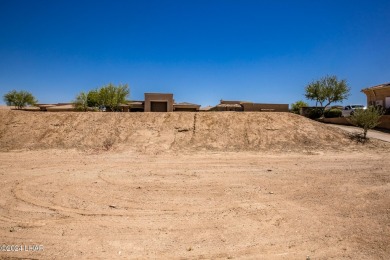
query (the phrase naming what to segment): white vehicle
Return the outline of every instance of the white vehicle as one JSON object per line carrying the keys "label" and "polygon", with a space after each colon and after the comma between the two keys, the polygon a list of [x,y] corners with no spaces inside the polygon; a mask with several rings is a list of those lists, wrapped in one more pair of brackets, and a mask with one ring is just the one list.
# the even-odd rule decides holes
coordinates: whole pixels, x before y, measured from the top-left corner
{"label": "white vehicle", "polygon": [[353,115],[354,111],[358,109],[367,109],[366,106],[358,104],[354,104],[356,105],[348,105],[344,107],[342,111],[342,115],[343,117],[347,117]]}

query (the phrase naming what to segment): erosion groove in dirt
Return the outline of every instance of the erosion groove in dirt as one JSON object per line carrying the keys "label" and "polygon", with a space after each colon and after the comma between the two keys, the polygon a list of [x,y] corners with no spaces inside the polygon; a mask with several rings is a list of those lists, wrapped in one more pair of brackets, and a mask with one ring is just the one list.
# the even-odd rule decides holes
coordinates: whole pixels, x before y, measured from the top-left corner
{"label": "erosion groove in dirt", "polygon": [[235,151],[247,150],[252,151],[271,150],[289,151],[343,149],[356,144],[342,131],[291,113],[239,113],[235,112],[203,113],[96,113],[61,112],[53,113],[0,110],[0,146],[2,151],[18,149],[50,149],[54,148],[101,149],[107,150],[120,147],[141,152],[192,149]]}

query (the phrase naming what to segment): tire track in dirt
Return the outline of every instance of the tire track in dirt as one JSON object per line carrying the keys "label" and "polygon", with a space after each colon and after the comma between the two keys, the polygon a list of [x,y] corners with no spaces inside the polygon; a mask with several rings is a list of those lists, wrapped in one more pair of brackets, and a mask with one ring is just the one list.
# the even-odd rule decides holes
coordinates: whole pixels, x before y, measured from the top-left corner
{"label": "tire track in dirt", "polygon": [[[89,212],[85,210],[74,208],[65,207],[60,205],[52,204],[46,202],[29,194],[28,191],[29,190],[28,185],[25,185],[26,181],[22,181],[14,187],[11,191],[15,198],[23,202],[39,207],[47,209],[64,214],[72,213],[84,216],[123,216],[126,214],[120,213],[113,213],[97,212]],[[42,178],[46,178],[49,176],[41,176],[33,179],[36,181],[40,181]],[[33,181],[29,178],[28,182],[30,185]],[[66,216],[68,215],[63,215]]]}
{"label": "tire track in dirt", "polygon": [[[77,151],[43,150],[45,151],[0,153],[2,165],[0,174],[8,184],[1,188],[7,198],[0,201],[7,208],[0,212],[1,235],[7,243],[26,243],[30,240],[44,242],[48,249],[36,258],[125,258],[208,259],[231,258],[270,259],[303,259],[308,255],[315,259],[338,258],[370,258],[387,259],[389,254],[387,230],[389,204],[387,198],[389,175],[386,170],[389,166],[387,153],[352,153],[336,154],[332,152],[324,155],[204,152],[183,154],[177,153],[154,155],[144,155],[132,151],[103,153],[90,155]],[[50,212],[46,216],[35,212]],[[15,231],[10,232],[10,226],[15,227]],[[102,216],[91,213],[107,213]],[[18,225],[26,228],[17,229]]]}
{"label": "tire track in dirt", "polygon": [[[176,214],[182,210],[176,206],[195,203],[204,205],[202,215],[212,214],[224,216],[245,217],[257,214],[248,211],[250,205],[236,205],[233,203],[229,206],[223,204],[219,205],[214,202],[209,200],[210,197],[216,197],[226,196],[229,189],[222,193],[218,193],[214,194],[215,183],[204,183],[199,186],[196,181],[198,177],[193,177],[192,182],[187,174],[182,177],[188,182],[193,184],[185,189],[176,187],[173,183],[177,180],[164,180],[163,175],[153,175],[143,180],[142,189],[141,191],[137,189],[139,184],[136,182],[129,183],[127,180],[132,176],[128,173],[120,174],[111,167],[101,171],[97,174],[99,179],[114,187],[109,189],[105,186],[101,187],[111,192],[107,194],[113,201],[131,203],[131,207],[122,206],[116,202],[115,211],[107,213],[107,210],[90,210],[71,207],[55,203],[57,194],[50,197],[38,197],[31,195],[29,191],[31,185],[35,188],[38,183],[46,182],[53,183],[54,180],[48,175],[43,175],[27,181],[21,182],[12,189],[12,193],[16,199],[32,205],[54,211],[62,215],[62,217],[68,217],[74,214],[85,216],[114,216],[118,217],[142,215],[146,217],[159,215]],[[78,191],[73,189],[74,185],[66,181],[61,184],[63,190],[54,184],[51,189],[55,188],[59,190],[63,196],[75,199],[76,202],[85,199],[87,204],[95,203],[99,200],[95,196],[91,195],[85,198],[71,196]],[[197,198],[201,190],[208,190],[209,195]],[[162,207],[159,202],[161,196],[168,197],[167,201]],[[133,198],[129,188],[139,193],[137,197]],[[187,214],[193,214],[198,212],[188,207]],[[46,186],[40,186],[41,192],[45,192]],[[216,173],[222,172],[227,169],[221,168]],[[105,172],[111,169],[112,174],[108,175]],[[97,205],[103,207],[108,205],[105,203]],[[176,176],[180,176],[177,172],[173,172]],[[172,169],[179,166],[171,165]],[[176,201],[179,195],[181,201]],[[111,178],[114,173],[116,178]],[[83,186],[82,182],[77,184]]]}

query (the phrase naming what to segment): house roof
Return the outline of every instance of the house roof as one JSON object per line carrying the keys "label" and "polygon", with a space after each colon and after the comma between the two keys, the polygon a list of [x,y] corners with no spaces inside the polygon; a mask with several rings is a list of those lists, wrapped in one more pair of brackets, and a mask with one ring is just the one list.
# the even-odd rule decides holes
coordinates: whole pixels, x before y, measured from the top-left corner
{"label": "house roof", "polygon": [[245,104],[250,103],[248,104],[253,104],[253,102],[247,101],[242,101],[226,100],[220,100],[220,104],[234,104],[238,105]]}
{"label": "house roof", "polygon": [[67,104],[65,105],[59,105],[47,107],[46,108],[47,111],[71,111],[75,110],[75,106],[72,104]]}
{"label": "house roof", "polygon": [[386,88],[390,88],[390,83],[385,83],[383,84],[379,84],[381,85],[374,86],[367,88],[361,90],[361,92],[363,92],[371,90],[381,89]]}
{"label": "house roof", "polygon": [[57,106],[57,104],[47,104],[40,103],[36,104],[36,106],[41,107],[50,107]]}
{"label": "house roof", "polygon": [[219,104],[215,107],[232,107],[241,108],[241,105],[239,104]]}
{"label": "house roof", "polygon": [[208,111],[214,107],[210,106],[207,106],[205,107],[201,107],[200,110],[204,111]]}
{"label": "house roof", "polygon": [[233,100],[222,100],[221,98],[220,103],[221,104],[239,104],[243,101]]}
{"label": "house roof", "polygon": [[127,104],[132,105],[143,105],[144,103],[144,101],[128,101]]}
{"label": "house roof", "polygon": [[177,107],[198,107],[196,108],[200,107],[200,105],[186,102],[182,102],[180,103],[175,103],[174,106]]}
{"label": "house roof", "polygon": [[36,104],[36,106],[41,107],[49,107],[64,106],[72,106],[75,104],[73,103],[59,103],[51,104],[43,103],[40,103]]}
{"label": "house roof", "polygon": [[148,93],[144,93],[144,95],[172,95],[173,97],[173,93],[160,93],[146,92]]}

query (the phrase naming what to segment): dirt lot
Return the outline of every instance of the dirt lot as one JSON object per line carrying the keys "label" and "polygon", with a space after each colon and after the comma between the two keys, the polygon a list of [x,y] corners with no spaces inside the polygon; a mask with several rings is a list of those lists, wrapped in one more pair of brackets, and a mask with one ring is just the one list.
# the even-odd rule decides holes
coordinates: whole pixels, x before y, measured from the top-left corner
{"label": "dirt lot", "polygon": [[[122,118],[120,126],[113,126],[108,130],[116,134],[113,145],[108,150],[90,129],[89,120],[100,121],[104,128],[114,121],[106,114],[94,114],[64,113],[52,114],[5,111],[0,117],[1,122],[0,135],[0,232],[1,244],[29,246],[42,245],[43,251],[0,252],[0,258],[67,259],[157,258],[168,259],[216,259],[239,258],[262,259],[332,259],[390,259],[390,167],[389,144],[373,140],[364,147],[348,139],[344,132],[296,116],[268,113],[252,115],[221,113],[222,120],[215,122],[215,114],[199,116],[194,124],[194,114],[186,113],[178,115],[148,115],[144,122],[155,122],[147,127],[139,122],[128,123]],[[247,126],[251,122],[264,122],[243,133],[234,131],[242,130],[241,125]],[[227,134],[221,130],[227,124],[225,119],[233,120]],[[77,135],[81,128],[85,130],[83,138]],[[292,125],[287,130],[281,127],[286,124]],[[317,139],[311,136],[318,131]]]}

